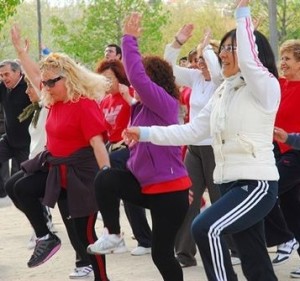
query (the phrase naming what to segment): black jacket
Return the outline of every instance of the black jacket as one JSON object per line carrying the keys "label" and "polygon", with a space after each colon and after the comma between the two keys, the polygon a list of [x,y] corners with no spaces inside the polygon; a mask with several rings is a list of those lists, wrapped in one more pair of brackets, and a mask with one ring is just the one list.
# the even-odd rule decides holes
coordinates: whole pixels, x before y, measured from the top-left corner
{"label": "black jacket", "polygon": [[92,147],[86,147],[75,152],[67,157],[52,157],[48,151],[42,152],[32,159],[26,161],[21,164],[22,169],[28,174],[33,173],[39,170],[49,170],[43,202],[46,205],[53,208],[58,199],[61,190],[59,165],[67,165],[67,193],[69,212],[71,217],[82,217],[87,216],[98,211],[98,208],[95,196],[94,187],[94,179],[99,169],[94,154]]}

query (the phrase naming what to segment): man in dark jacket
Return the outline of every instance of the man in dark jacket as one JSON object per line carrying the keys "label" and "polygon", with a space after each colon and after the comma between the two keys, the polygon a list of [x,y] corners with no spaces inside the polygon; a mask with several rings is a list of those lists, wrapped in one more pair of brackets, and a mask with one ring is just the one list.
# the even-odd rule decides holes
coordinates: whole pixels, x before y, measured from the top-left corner
{"label": "man in dark jacket", "polygon": [[[13,158],[16,160],[18,167],[20,163],[28,159],[30,143],[30,136],[28,131],[28,127],[31,121],[31,117],[21,123],[19,122],[18,117],[25,107],[26,107],[31,103],[26,93],[27,86],[22,73],[20,64],[14,60],[5,60],[0,63],[0,100],[4,113],[4,121],[5,133],[0,140],[0,165]],[[0,185],[0,207],[7,205],[9,199],[3,186]]]}

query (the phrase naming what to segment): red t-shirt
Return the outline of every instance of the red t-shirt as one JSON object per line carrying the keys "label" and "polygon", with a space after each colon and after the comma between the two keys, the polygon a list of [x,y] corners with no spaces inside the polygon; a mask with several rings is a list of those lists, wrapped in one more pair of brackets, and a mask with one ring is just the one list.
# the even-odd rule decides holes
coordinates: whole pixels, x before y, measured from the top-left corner
{"label": "red t-shirt", "polygon": [[186,106],[187,108],[187,112],[184,118],[184,123],[188,123],[189,121],[190,108],[190,104],[191,88],[184,86],[181,91],[180,94],[180,103]]}
{"label": "red t-shirt", "polygon": [[101,135],[105,130],[105,126],[103,120],[103,116],[96,101],[86,98],[82,98],[77,102],[66,102],[68,103],[58,102],[51,106],[46,123],[47,141],[47,150],[54,156],[59,157],[68,156],[74,152],[84,147],[90,146],[90,139],[97,135]]}
{"label": "red t-shirt", "polygon": [[119,142],[122,138],[122,133],[124,129],[128,126],[130,118],[130,106],[123,98],[119,92],[115,94],[109,94],[100,102],[99,106],[104,116],[106,122],[107,135],[109,142],[114,143]]}
{"label": "red t-shirt", "polygon": [[[284,78],[280,78],[279,80],[281,88],[281,100],[279,108],[276,117],[275,126],[279,127],[283,129],[289,133],[295,132],[300,134],[300,114],[298,113],[300,106],[300,81],[289,81]],[[278,142],[281,153],[283,153],[291,149],[291,147],[283,143]]]}

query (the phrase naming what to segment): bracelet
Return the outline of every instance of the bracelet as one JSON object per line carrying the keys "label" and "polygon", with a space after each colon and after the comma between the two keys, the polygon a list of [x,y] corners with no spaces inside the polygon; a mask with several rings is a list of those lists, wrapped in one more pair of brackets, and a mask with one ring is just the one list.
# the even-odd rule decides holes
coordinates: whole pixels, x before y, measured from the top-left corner
{"label": "bracelet", "polygon": [[180,42],[178,38],[177,37],[176,35],[174,38],[177,43],[181,46],[185,43]]}
{"label": "bracelet", "polygon": [[110,169],[110,167],[106,165],[105,165],[99,169],[101,170],[99,171],[104,171]]}

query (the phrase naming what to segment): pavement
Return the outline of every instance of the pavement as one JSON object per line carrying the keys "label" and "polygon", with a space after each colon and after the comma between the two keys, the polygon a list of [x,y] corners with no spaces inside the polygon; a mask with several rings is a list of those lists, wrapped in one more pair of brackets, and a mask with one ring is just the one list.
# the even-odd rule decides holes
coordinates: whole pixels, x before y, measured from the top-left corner
{"label": "pavement", "polygon": [[[28,250],[27,246],[29,239],[32,234],[32,230],[25,216],[13,206],[0,209],[1,226],[0,231],[0,281],[15,281],[19,280],[26,281],[35,281],[48,280],[55,281],[70,280],[68,276],[74,267],[75,255],[67,236],[57,208],[52,211],[53,216],[53,220],[57,234],[62,239],[62,247],[50,260],[36,268],[28,268],[26,264],[32,253],[32,250]],[[157,281],[162,279],[158,271],[153,263],[150,255],[140,256],[139,257],[133,256],[129,252],[122,254],[107,255],[107,269],[109,277],[111,281]],[[290,271],[297,269],[300,265],[300,259],[296,253],[285,263],[274,268],[279,281],[298,280],[289,277]],[[202,281],[207,280],[204,271],[199,254],[197,254],[197,259],[198,265],[183,269],[185,281]],[[128,222],[124,213],[123,207],[121,207],[121,223],[127,245],[130,250],[136,247],[136,241],[131,238],[132,234]],[[244,281],[246,280],[241,271],[241,267],[238,265],[234,267],[239,277],[239,281]],[[96,228],[99,235],[102,233],[102,220],[97,220]],[[271,258],[275,258],[274,248],[269,250]],[[80,280],[93,280],[93,277]],[[150,221],[150,217],[148,212],[147,214]]]}

